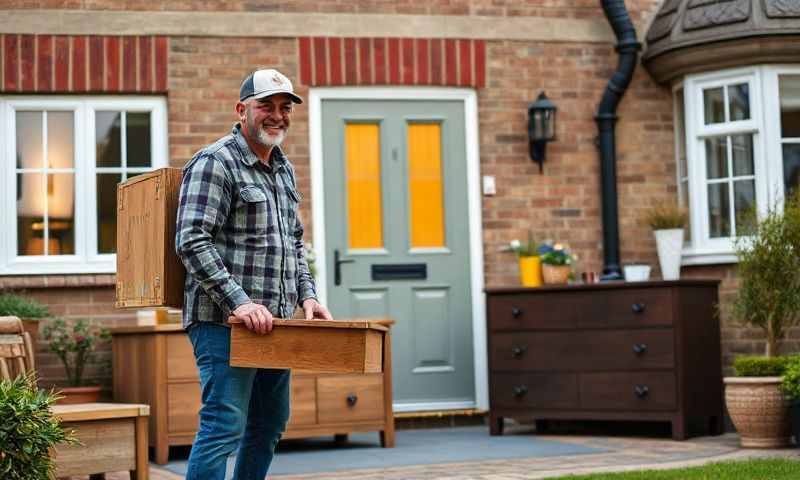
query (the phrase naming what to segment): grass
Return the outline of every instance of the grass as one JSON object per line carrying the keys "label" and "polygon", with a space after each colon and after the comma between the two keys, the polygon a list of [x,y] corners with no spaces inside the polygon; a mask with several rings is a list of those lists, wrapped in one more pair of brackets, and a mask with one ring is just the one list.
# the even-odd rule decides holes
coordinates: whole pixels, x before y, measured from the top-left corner
{"label": "grass", "polygon": [[699,467],[667,470],[654,470],[617,473],[607,473],[584,475],[573,475],[557,478],[573,480],[793,480],[800,479],[800,461],[784,459],[755,459],[751,460],[715,463]]}

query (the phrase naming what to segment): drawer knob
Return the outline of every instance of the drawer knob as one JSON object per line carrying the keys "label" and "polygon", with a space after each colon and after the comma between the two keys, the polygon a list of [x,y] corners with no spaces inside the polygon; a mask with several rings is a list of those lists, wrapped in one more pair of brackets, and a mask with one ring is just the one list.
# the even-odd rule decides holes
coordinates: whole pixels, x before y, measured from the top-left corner
{"label": "drawer knob", "polygon": [[357,404],[358,399],[357,395],[353,394],[349,394],[347,398],[347,403],[349,407],[353,407]]}
{"label": "drawer knob", "polygon": [[521,397],[528,393],[528,387],[525,385],[518,385],[520,386],[515,386],[513,390],[513,393],[515,397]]}
{"label": "drawer knob", "polygon": [[521,356],[527,351],[528,347],[527,345],[523,345],[519,346],[516,346],[512,347],[512,353],[513,357],[517,358]]}
{"label": "drawer knob", "polygon": [[631,307],[633,312],[639,314],[639,313],[643,313],[645,310],[646,306],[644,303],[640,303],[636,302],[638,303],[633,303]]}
{"label": "drawer knob", "polygon": [[521,309],[517,307],[513,307],[511,311],[513,319],[514,318],[518,318],[522,315],[522,311]]}
{"label": "drawer knob", "polygon": [[648,386],[644,385],[637,385],[634,389],[635,394],[638,398],[642,399],[647,397],[649,393],[649,389]]}
{"label": "drawer knob", "polygon": [[646,344],[642,343],[638,343],[633,346],[633,351],[638,355],[640,355],[646,353],[648,348]]}

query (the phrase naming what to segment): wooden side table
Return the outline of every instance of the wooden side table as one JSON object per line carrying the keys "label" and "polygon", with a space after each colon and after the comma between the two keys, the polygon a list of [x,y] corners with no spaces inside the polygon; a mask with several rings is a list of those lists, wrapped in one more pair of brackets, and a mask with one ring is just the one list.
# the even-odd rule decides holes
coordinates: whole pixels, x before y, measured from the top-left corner
{"label": "wooden side table", "polygon": [[53,414],[62,421],[65,428],[74,430],[82,445],[59,445],[55,447],[56,477],[83,475],[129,470],[131,480],[147,480],[149,472],[148,459],[148,425],[149,409],[147,405],[131,404],[85,403],[69,405],[56,405],[52,407]]}

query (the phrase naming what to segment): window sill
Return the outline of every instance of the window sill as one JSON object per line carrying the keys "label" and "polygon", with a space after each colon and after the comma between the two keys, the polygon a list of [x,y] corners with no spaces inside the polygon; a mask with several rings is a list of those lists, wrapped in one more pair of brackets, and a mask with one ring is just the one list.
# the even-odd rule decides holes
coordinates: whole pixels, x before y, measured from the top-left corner
{"label": "window sill", "polygon": [[681,266],[706,265],[729,264],[734,264],[738,262],[736,254],[731,251],[722,251],[718,250],[714,251],[700,251],[688,248],[684,248],[682,252]]}
{"label": "window sill", "polygon": [[30,289],[53,288],[104,287],[115,286],[116,282],[116,274],[86,274],[64,275],[39,275],[28,275],[0,276],[0,289]]}

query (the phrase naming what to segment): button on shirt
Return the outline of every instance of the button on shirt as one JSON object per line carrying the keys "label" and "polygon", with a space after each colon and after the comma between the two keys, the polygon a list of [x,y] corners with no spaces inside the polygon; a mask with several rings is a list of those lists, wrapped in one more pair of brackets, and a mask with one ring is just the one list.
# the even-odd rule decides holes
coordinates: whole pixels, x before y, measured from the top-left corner
{"label": "button on shirt", "polygon": [[296,306],[309,298],[316,298],[315,286],[305,258],[303,244],[303,228],[298,209],[301,196],[297,190],[293,168],[283,153],[277,146],[272,149],[269,165],[265,165],[251,150],[241,133],[241,125],[236,123],[231,133],[196,153],[183,170],[176,229],[176,250],[186,269],[183,327],[187,328],[196,322],[223,322],[236,307],[249,301],[265,305],[272,314],[280,318],[290,318]]}

